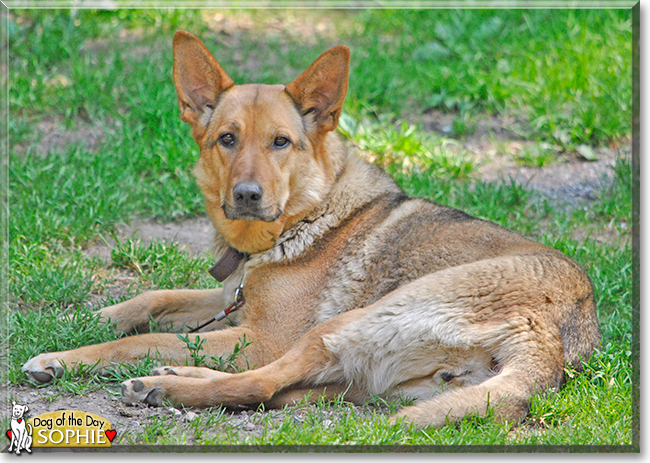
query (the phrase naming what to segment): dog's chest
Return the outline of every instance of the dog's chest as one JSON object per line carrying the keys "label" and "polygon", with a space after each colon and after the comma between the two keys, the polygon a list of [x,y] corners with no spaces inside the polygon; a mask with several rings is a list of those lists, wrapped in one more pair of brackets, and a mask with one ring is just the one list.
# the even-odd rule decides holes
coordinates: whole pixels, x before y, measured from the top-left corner
{"label": "dog's chest", "polygon": [[304,333],[317,324],[338,314],[363,305],[360,301],[367,299],[364,295],[367,290],[367,270],[363,252],[367,237],[385,212],[379,208],[359,215],[325,236],[297,258],[263,265],[252,269],[246,276],[246,313],[243,322],[273,328],[296,341]]}

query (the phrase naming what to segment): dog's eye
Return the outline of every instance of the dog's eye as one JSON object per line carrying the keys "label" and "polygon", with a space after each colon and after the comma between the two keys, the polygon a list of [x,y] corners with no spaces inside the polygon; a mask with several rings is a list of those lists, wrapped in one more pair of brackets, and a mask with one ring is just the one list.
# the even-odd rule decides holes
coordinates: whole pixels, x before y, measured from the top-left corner
{"label": "dog's eye", "polygon": [[232,147],[235,143],[235,136],[231,133],[225,133],[219,137],[219,141],[223,146],[228,147]]}
{"label": "dog's eye", "polygon": [[280,137],[276,137],[273,143],[273,147],[276,148],[284,148],[288,146],[290,142],[286,137],[278,136]]}

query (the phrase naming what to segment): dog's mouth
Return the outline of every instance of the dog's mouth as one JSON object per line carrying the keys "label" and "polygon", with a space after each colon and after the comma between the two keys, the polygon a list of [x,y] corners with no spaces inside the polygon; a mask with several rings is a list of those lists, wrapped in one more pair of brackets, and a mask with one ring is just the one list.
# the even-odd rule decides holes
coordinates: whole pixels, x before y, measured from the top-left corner
{"label": "dog's mouth", "polygon": [[227,204],[223,204],[222,207],[225,217],[230,220],[258,221],[273,222],[279,218],[283,211],[280,207],[270,207],[266,208],[254,207],[234,207]]}

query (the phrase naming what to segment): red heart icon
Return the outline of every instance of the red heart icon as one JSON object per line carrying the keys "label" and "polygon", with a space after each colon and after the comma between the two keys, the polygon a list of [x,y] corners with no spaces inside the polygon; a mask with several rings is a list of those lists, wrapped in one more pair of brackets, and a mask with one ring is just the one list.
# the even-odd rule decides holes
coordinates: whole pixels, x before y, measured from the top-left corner
{"label": "red heart icon", "polygon": [[116,432],[115,430],[106,430],[105,433],[110,442],[112,443],[113,439],[115,438],[117,433]]}
{"label": "red heart icon", "polygon": [[12,432],[11,430],[7,430],[6,433],[9,439],[12,439]]}
{"label": "red heart icon", "polygon": [[18,418],[20,419],[17,419],[17,422],[20,424],[22,422],[22,418]]}

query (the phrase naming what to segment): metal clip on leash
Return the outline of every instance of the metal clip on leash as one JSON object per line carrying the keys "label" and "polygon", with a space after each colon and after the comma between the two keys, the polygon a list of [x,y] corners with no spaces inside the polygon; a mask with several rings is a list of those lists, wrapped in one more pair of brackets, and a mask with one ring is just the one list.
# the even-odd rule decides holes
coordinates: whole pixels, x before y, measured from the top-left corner
{"label": "metal clip on leash", "polygon": [[245,298],[243,292],[243,286],[244,274],[242,274],[242,278],[239,285],[236,290],[234,300],[232,304],[224,310],[220,312],[216,315],[210,320],[195,328],[189,331],[189,333],[194,333],[215,321],[220,321],[227,317],[230,313],[234,312],[242,307],[245,303]]}
{"label": "metal clip on leash", "polygon": [[227,317],[231,313],[237,310],[243,306],[245,302],[243,291],[243,280],[238,287],[235,292],[235,296],[234,301],[230,306],[223,311],[216,315],[214,318],[215,321],[219,321]]}

